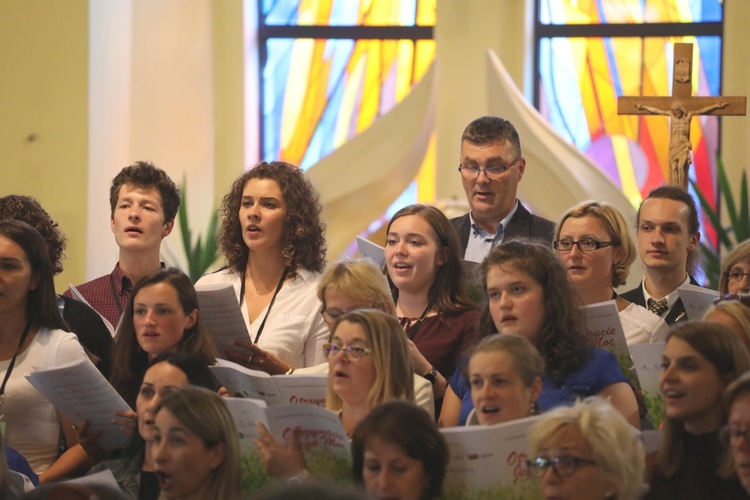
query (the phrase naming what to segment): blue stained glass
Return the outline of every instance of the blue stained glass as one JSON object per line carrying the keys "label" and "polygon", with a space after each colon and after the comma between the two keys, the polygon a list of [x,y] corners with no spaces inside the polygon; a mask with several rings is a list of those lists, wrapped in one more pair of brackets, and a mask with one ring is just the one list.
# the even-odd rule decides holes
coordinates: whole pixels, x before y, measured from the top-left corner
{"label": "blue stained glass", "polygon": [[331,11],[329,23],[330,26],[350,26],[356,24],[360,6],[359,1],[351,0],[334,0]]}
{"label": "blue stained glass", "polygon": [[541,39],[540,62],[540,69],[541,79],[544,83],[545,100],[548,105],[548,119],[555,129],[567,140],[573,143],[581,150],[587,150],[591,140],[578,83],[578,76],[573,72],[576,64],[572,59],[572,54],[569,38]]}
{"label": "blue stained glass", "polygon": [[[648,22],[673,22],[673,20],[664,18],[665,14],[659,17],[659,13],[669,13],[673,15],[677,12],[678,4],[683,4],[683,0],[596,0],[596,9],[590,13],[592,20],[584,24],[626,23],[635,21],[639,22],[646,17]],[[539,0],[539,19],[542,24],[580,24],[580,21],[567,19],[565,15],[565,6],[578,9],[578,3],[571,0]],[[720,22],[722,18],[722,0],[687,0],[691,18],[690,22]],[[605,18],[605,6],[609,8],[610,19]],[[616,12],[621,15],[612,14]]]}
{"label": "blue stained glass", "polygon": [[262,15],[266,16],[265,24],[270,25],[296,25],[298,18],[298,11],[300,0],[262,0],[261,8],[262,10]]}
{"label": "blue stained glass", "polygon": [[263,157],[267,160],[276,159],[276,154],[280,149],[282,118],[284,94],[288,78],[291,57],[294,39],[270,39],[267,43],[268,60],[263,71],[263,91],[264,101],[263,105],[264,133]]}
{"label": "blue stained glass", "polygon": [[710,95],[720,95],[721,55],[721,45],[722,41],[720,37],[695,37],[700,50],[701,58],[701,63],[706,74]]}
{"label": "blue stained glass", "polygon": [[326,44],[325,53],[325,57],[330,60],[331,67],[330,74],[335,76],[329,80],[328,85],[327,94],[331,95],[335,90],[343,87],[342,78],[350,59],[355,46],[354,40],[340,39],[342,40],[328,40]]}

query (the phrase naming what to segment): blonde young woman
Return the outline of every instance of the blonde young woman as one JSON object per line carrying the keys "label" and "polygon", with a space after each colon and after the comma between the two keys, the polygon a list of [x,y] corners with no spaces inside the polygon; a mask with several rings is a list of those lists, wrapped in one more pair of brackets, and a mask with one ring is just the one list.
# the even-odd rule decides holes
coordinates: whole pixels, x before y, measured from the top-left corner
{"label": "blonde young woman", "polygon": [[574,206],[563,215],[556,227],[554,246],[572,284],[585,306],[615,299],[627,344],[663,342],[669,329],[665,321],[645,308],[626,300],[615,293],[614,288],[625,284],[630,268],[637,254],[626,222],[618,210],[605,202],[587,201]]}
{"label": "blonde young woman", "polygon": [[[338,413],[345,431],[351,435],[356,427],[378,404],[393,400],[414,401],[413,368],[404,334],[397,319],[381,311],[369,309],[363,309],[346,313],[340,318],[323,350],[329,361],[328,384],[326,408]],[[298,439],[298,429],[293,430],[289,444],[277,443],[262,424],[258,424],[259,436],[255,441],[260,451],[269,474],[279,479],[301,478],[307,476],[304,458]]]}

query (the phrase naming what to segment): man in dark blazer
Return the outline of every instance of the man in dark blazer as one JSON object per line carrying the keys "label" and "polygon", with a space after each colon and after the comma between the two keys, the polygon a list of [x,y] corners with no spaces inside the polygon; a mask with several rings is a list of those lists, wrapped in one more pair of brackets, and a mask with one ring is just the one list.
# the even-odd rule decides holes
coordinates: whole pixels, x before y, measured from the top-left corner
{"label": "man in dark blazer", "polygon": [[621,295],[624,299],[642,306],[663,317],[670,326],[679,321],[687,320],[685,309],[677,291],[678,287],[687,283],[698,285],[688,271],[697,251],[700,239],[698,214],[694,200],[685,190],[677,186],[662,186],[653,190],[641,204],[636,218],[638,252],[645,270],[645,278],[639,286]]}
{"label": "man in dark blazer", "polygon": [[554,232],[554,222],[531,214],[517,199],[517,187],[525,170],[525,159],[522,154],[519,136],[515,128],[509,121],[493,116],[485,116],[472,121],[465,129],[461,138],[459,166],[462,182],[471,211],[464,215],[451,220],[459,238],[466,260],[481,262],[494,246],[517,236],[541,240],[551,244]]}

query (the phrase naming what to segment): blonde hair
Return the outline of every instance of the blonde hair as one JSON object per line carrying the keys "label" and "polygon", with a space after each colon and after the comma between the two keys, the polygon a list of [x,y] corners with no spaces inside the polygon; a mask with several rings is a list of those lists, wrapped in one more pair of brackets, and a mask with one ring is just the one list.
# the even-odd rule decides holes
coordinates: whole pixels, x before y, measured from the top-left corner
{"label": "blonde hair", "polygon": [[617,500],[635,500],[640,498],[645,489],[644,481],[645,465],[645,451],[638,431],[628,423],[622,415],[606,400],[596,397],[591,397],[577,402],[571,407],[558,407],[542,415],[539,421],[529,429],[528,434],[532,456],[537,456],[541,448],[549,444],[563,431],[569,428],[578,429],[581,435],[592,447],[593,460],[597,462],[597,466],[618,489]]}
{"label": "blonde hair", "polygon": [[241,498],[241,473],[239,440],[234,418],[223,399],[214,392],[200,387],[188,386],[177,390],[165,397],[157,409],[157,413],[163,409],[169,410],[174,417],[200,438],[208,450],[222,444],[226,451],[223,462],[213,471],[208,498],[235,499]]}
{"label": "blonde hair", "polygon": [[[512,361],[514,369],[526,387],[528,388],[532,386],[537,378],[541,379],[544,371],[544,361],[536,347],[527,338],[514,334],[493,334],[482,339],[471,352],[467,366],[467,370],[472,358],[477,354],[482,353],[504,352],[508,354]],[[467,380],[470,379],[467,372]]]}
{"label": "blonde hair", "polygon": [[387,280],[385,276],[375,263],[367,259],[361,258],[360,259],[342,260],[335,262],[328,267],[320,280],[317,291],[318,297],[325,307],[325,297],[326,293],[340,294],[358,302],[369,303],[368,307],[381,310],[394,316],[396,315],[396,310]]}
{"label": "blonde hair", "polygon": [[[728,416],[735,400],[742,395],[750,393],[750,372],[746,372],[731,383],[724,392],[723,401],[724,410]],[[732,477],[736,475],[736,465],[733,459],[732,453],[728,451],[725,455],[718,471],[721,477],[726,478]]]}
{"label": "blonde hair", "polygon": [[728,294],[728,277],[725,275],[730,271],[733,266],[742,261],[750,261],[750,239],[748,239],[739,244],[733,249],[727,255],[722,263],[719,284],[719,291],[721,295]]}
{"label": "blonde hair", "polygon": [[[371,350],[370,354],[375,372],[375,379],[372,386],[367,390],[368,394],[367,401],[372,406],[391,400],[401,399],[414,402],[414,383],[413,379],[414,369],[408,350],[408,346],[403,329],[396,318],[381,311],[372,309],[359,309],[345,314],[339,318],[329,338],[330,342],[340,324],[344,321],[360,325],[365,333]],[[342,401],[339,396],[334,393],[331,386],[331,377],[329,377],[326,406],[329,410],[336,411],[342,409]]]}
{"label": "blonde hair", "polygon": [[708,319],[711,314],[715,312],[721,312],[731,317],[738,322],[743,329],[746,341],[750,341],[750,308],[738,300],[723,300],[708,308],[703,316],[703,320],[712,321]]}
{"label": "blonde hair", "polygon": [[560,238],[561,229],[565,221],[570,218],[581,218],[589,216],[595,218],[608,234],[613,244],[612,248],[620,248],[623,252],[623,259],[619,262],[613,263],[612,274],[612,286],[617,287],[626,283],[630,267],[635,260],[637,252],[629,231],[628,225],[620,212],[613,206],[605,202],[587,201],[578,204],[569,209],[562,217],[555,228],[555,241]]}

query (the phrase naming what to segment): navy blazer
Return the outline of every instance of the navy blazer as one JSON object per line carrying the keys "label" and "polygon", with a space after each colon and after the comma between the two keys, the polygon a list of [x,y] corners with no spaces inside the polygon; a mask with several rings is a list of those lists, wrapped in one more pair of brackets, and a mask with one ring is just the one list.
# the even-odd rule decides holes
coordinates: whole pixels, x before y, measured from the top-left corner
{"label": "navy blazer", "polygon": [[[554,235],[555,223],[546,219],[532,214],[519,202],[517,210],[507,225],[504,229],[504,234],[503,241],[508,241],[514,238],[527,238],[536,240],[551,245]],[[471,232],[471,221],[468,213],[464,215],[454,218],[450,221],[454,227],[459,238],[463,253],[465,254]]]}
{"label": "navy blazer", "polygon": [[[671,309],[670,309],[665,318],[666,323],[671,327],[674,323],[688,320],[684,305],[679,297]],[[620,294],[620,297],[648,309],[643,292],[642,281],[637,287],[624,293]],[[700,286],[700,284],[690,275],[690,284]]]}

